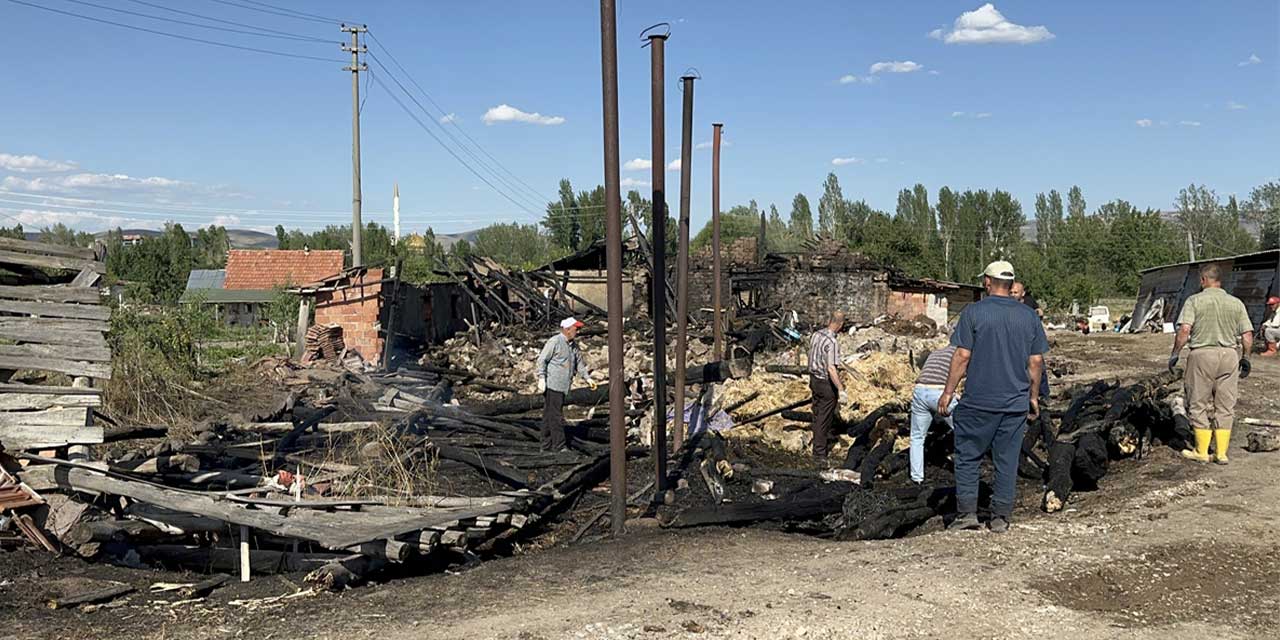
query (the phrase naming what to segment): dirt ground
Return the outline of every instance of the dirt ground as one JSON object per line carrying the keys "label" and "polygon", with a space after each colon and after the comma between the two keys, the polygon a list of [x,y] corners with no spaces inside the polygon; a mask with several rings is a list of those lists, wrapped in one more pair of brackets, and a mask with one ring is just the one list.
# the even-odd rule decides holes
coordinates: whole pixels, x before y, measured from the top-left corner
{"label": "dirt ground", "polygon": [[[384,638],[506,638],[523,640],[573,638],[1074,638],[1280,638],[1276,612],[1280,602],[1280,488],[1275,481],[1280,453],[1250,454],[1242,449],[1247,427],[1234,431],[1231,466],[1189,464],[1164,447],[1145,458],[1114,463],[1099,492],[1074,494],[1068,511],[1047,516],[1036,509],[1037,496],[1027,494],[1010,533],[934,532],[893,541],[841,542],[753,529],[714,528],[673,532],[634,524],[626,536],[494,560],[464,572],[398,580],[344,592],[275,599],[298,592],[299,576],[268,577],[222,589],[205,601],[175,604],[177,596],[147,594],[146,587],[156,581],[192,581],[192,576],[106,567],[27,552],[0,554],[0,638]],[[1138,374],[1163,368],[1171,336],[1053,335],[1054,353],[1072,360],[1071,377]],[[120,579],[140,587],[138,594],[96,610],[42,610],[30,607],[73,579]],[[1238,416],[1280,419],[1280,361],[1256,359],[1253,377],[1243,382]]]}

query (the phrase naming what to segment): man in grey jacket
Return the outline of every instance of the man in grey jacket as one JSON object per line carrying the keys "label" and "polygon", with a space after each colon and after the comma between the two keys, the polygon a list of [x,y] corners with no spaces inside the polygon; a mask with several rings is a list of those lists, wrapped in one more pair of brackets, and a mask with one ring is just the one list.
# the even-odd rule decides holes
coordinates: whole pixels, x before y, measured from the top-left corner
{"label": "man in grey jacket", "polygon": [[544,408],[541,435],[541,446],[543,450],[560,451],[568,449],[563,416],[563,405],[566,393],[570,390],[575,373],[580,377],[594,390],[598,386],[590,377],[586,364],[578,349],[575,340],[579,330],[584,324],[572,317],[560,321],[560,332],[548,339],[538,357],[536,364],[539,392],[544,395]]}

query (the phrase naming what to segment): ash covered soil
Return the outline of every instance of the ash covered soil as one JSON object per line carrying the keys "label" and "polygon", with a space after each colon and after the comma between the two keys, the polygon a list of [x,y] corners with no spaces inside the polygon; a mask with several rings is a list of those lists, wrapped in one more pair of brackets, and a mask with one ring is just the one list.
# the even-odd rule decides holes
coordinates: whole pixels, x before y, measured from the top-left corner
{"label": "ash covered soil", "polygon": [[[524,640],[570,638],[1150,638],[1280,638],[1275,613],[1280,604],[1280,488],[1275,481],[1280,453],[1249,454],[1242,448],[1248,428],[1234,431],[1230,466],[1188,464],[1167,448],[1156,448],[1145,459],[1114,462],[1099,491],[1074,494],[1068,511],[1048,516],[1037,511],[1039,496],[1023,490],[1013,529],[1007,534],[938,531],[932,522],[922,535],[891,541],[839,542],[757,529],[715,528],[673,531],[633,525],[625,538],[558,546],[487,562],[460,573],[401,579],[340,593],[280,598],[297,592],[301,576],[268,576],[216,590],[207,600],[174,605],[178,596],[146,593],[153,582],[193,582],[198,575],[124,569],[24,551],[0,555],[0,638],[385,638],[508,638]],[[1171,337],[1055,334],[1053,356],[1073,378],[1142,374],[1163,368]],[[1253,377],[1242,382],[1238,416],[1280,419],[1280,361],[1256,358]],[[118,580],[139,587],[132,596],[96,610],[49,610],[45,603],[60,590],[78,591],[83,580]]]}

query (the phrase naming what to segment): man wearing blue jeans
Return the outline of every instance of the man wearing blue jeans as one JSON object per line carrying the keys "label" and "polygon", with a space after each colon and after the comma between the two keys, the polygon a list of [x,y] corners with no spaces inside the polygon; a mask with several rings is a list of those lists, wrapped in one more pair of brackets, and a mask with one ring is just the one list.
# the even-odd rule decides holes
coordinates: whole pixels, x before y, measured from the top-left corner
{"label": "man wearing blue jeans", "polygon": [[996,261],[987,266],[982,276],[988,297],[964,308],[950,342],[957,348],[950,367],[947,383],[938,402],[939,414],[948,415],[956,386],[967,376],[966,390],[955,410],[953,424],[955,443],[954,465],[956,486],[957,516],[948,528],[975,529],[980,527],[977,517],[981,458],[990,449],[995,467],[995,475],[989,527],[994,532],[1007,531],[1015,497],[1018,465],[1027,418],[1035,419],[1039,413],[1038,393],[1043,366],[1043,356],[1048,350],[1047,337],[1036,313],[1011,296],[1011,287],[1015,278],[1013,266],[1005,261]]}
{"label": "man wearing blue jeans", "polygon": [[[948,346],[929,354],[923,366],[913,389],[911,405],[911,427],[909,456],[910,464],[910,474],[912,481],[918,484],[924,481],[924,445],[929,430],[938,411],[938,401],[944,389],[956,347]],[[953,424],[950,416],[942,416],[949,426]],[[953,400],[947,408],[953,410],[957,401]]]}

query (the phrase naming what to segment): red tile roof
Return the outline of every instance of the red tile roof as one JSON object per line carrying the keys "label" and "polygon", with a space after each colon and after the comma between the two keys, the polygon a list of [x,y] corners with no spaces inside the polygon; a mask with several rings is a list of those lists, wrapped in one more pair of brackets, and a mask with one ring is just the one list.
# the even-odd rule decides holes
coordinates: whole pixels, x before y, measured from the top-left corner
{"label": "red tile roof", "polygon": [[296,285],[313,282],[338,273],[343,269],[343,251],[337,250],[233,250],[228,252],[224,289],[247,290],[265,290],[280,286]]}

